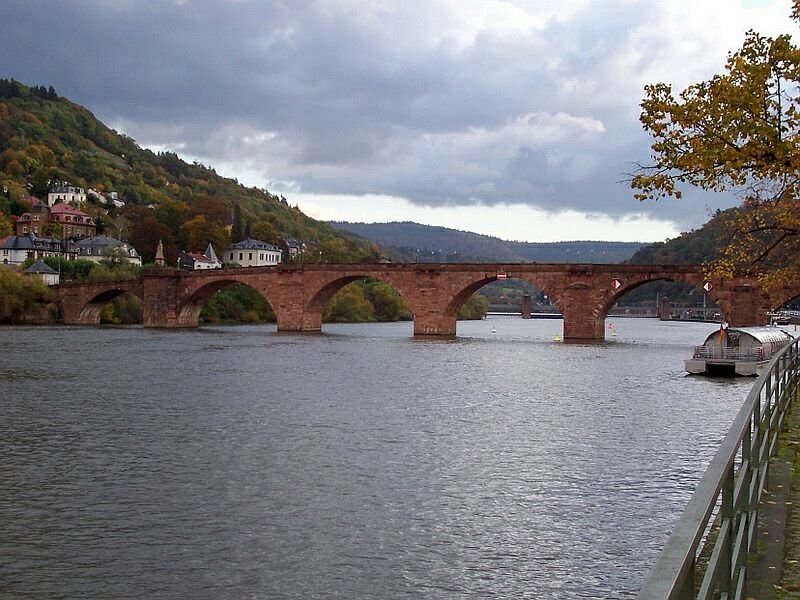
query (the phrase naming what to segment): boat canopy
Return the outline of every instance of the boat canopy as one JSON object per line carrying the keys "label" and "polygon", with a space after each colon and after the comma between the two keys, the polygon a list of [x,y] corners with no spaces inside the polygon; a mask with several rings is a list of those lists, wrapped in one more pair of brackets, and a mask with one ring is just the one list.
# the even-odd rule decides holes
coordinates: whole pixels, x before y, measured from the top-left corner
{"label": "boat canopy", "polygon": [[[761,326],[763,327],[750,327],[730,328],[723,330],[725,337],[730,340],[735,337],[742,338],[752,338],[752,340],[760,344],[773,343],[777,342],[783,344],[788,340],[794,339],[791,334],[776,327]],[[719,330],[710,334],[705,340],[704,345],[708,346],[720,343],[720,331]]]}

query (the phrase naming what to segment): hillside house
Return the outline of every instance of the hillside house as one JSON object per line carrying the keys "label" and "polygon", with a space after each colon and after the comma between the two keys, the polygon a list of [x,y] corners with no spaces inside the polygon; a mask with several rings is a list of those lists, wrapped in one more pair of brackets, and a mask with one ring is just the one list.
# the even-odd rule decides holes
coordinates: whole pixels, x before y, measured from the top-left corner
{"label": "hillside house", "polygon": [[61,256],[67,260],[74,259],[76,255],[74,243],[68,240],[58,240],[51,238],[41,238],[31,233],[21,236],[10,236],[0,239],[0,264],[18,266],[29,258],[38,259],[50,256]]}
{"label": "hillside house", "polygon": [[15,221],[15,232],[17,236],[25,236],[33,233],[36,237],[44,236],[46,226],[51,223],[55,223],[61,226],[61,238],[66,239],[78,239],[95,236],[96,225],[89,215],[65,203],[59,203],[49,208],[41,201],[32,197],[32,207],[30,212],[23,213]]}
{"label": "hillside house", "polygon": [[75,186],[63,181],[56,181],[50,187],[47,199],[47,205],[51,207],[58,203],[70,204],[79,208],[85,206],[87,196],[83,188]]}
{"label": "hillside house", "polygon": [[237,264],[244,267],[265,266],[273,266],[279,264],[281,260],[282,253],[281,249],[271,244],[259,240],[247,239],[242,241],[232,244],[223,255],[223,261],[227,264]]}
{"label": "hillside house", "polygon": [[107,254],[110,249],[117,248],[121,248],[126,256],[127,262],[141,267],[142,261],[141,257],[134,247],[125,242],[103,235],[85,239],[76,242],[75,247],[77,251],[77,258],[100,262],[107,258]]}
{"label": "hillside house", "polygon": [[206,250],[203,254],[180,252],[178,258],[178,266],[183,269],[197,270],[218,269],[222,268],[222,263],[218,258],[211,244],[209,244]]}
{"label": "hillside house", "polygon": [[64,239],[78,239],[94,237],[96,233],[96,225],[91,217],[87,214],[67,204],[59,203],[50,208],[49,222],[61,225],[61,237]]}
{"label": "hillside house", "polygon": [[60,273],[53,269],[42,260],[39,259],[23,271],[26,275],[35,276],[41,278],[47,286],[58,285],[60,278]]}
{"label": "hillside house", "polygon": [[313,245],[302,240],[290,239],[280,240],[280,245],[284,252],[287,260],[293,262],[298,261],[302,261],[302,257],[308,246]]}

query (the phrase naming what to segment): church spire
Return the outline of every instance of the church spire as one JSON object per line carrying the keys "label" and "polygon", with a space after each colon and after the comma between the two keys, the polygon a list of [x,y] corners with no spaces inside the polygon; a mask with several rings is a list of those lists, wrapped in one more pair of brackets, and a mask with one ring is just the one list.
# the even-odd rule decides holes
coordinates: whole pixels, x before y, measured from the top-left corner
{"label": "church spire", "polygon": [[157,266],[165,266],[166,262],[164,257],[163,246],[162,240],[159,240],[157,248],[154,259]]}

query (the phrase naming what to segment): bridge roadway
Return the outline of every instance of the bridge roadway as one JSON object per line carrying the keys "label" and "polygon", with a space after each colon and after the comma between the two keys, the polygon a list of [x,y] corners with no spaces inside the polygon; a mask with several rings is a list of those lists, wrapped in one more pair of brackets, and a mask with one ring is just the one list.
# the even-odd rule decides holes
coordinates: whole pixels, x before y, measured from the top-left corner
{"label": "bridge roadway", "polygon": [[169,328],[196,327],[202,306],[218,291],[234,283],[242,283],[258,291],[269,303],[276,314],[278,331],[321,331],[323,310],[338,289],[358,279],[372,278],[386,282],[400,293],[414,316],[414,335],[455,336],[458,311],[468,298],[486,284],[499,279],[517,278],[528,282],[546,294],[564,316],[564,340],[590,340],[604,338],[604,321],[608,312],[621,297],[642,284],[659,280],[684,282],[698,289],[710,282],[709,297],[720,307],[726,320],[734,327],[767,323],[767,313],[800,295],[800,290],[786,289],[771,295],[765,294],[754,277],[705,278],[701,265],[679,265],[548,264],[543,263],[475,264],[450,263],[446,264],[304,264],[288,263],[275,266],[196,271],[181,271],[169,268],[152,268],[145,271],[141,279],[86,283],[66,283],[55,287],[64,324],[98,324],[103,306],[117,295],[128,292],[142,299],[143,326]]}

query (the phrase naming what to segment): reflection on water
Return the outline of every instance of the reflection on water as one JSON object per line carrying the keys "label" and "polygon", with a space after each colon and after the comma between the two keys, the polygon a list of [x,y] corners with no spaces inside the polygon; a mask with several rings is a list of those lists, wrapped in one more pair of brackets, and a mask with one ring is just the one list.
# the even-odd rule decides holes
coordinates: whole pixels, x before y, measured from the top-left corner
{"label": "reflection on water", "polygon": [[457,340],[413,340],[411,323],[326,326],[322,335],[276,335],[274,326],[210,327],[194,331],[166,331],[120,328],[3,328],[0,337],[0,595],[18,598],[62,597],[267,598],[632,598],[754,380],[714,380],[683,375],[683,360],[715,325],[614,319],[617,336],[597,345],[553,344],[562,322],[508,319],[460,323]]}

